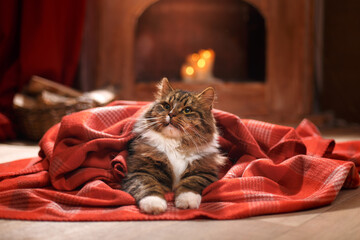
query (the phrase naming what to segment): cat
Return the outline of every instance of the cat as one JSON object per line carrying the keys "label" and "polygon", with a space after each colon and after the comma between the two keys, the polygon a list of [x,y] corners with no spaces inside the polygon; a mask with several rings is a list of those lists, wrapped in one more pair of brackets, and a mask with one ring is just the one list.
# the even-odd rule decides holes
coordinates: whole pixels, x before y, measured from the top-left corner
{"label": "cat", "polygon": [[134,125],[133,131],[136,136],[129,146],[129,155],[127,159],[127,173],[122,183],[122,189],[134,197],[141,211],[150,214],[159,214],[166,211],[168,205],[163,194],[174,191],[175,207],[182,209],[195,209],[200,207],[202,190],[218,179],[218,172],[225,159],[220,153],[218,141],[218,133],[215,121],[211,111],[215,96],[214,88],[210,87],[198,94],[181,90],[174,90],[167,79],[163,78],[159,84],[156,99],[144,112]]}

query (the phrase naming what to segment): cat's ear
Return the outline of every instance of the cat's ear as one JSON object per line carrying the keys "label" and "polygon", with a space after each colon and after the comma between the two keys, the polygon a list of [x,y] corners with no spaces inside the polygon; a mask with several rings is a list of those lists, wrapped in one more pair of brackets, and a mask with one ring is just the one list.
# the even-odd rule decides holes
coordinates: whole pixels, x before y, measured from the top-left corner
{"label": "cat's ear", "polygon": [[211,87],[209,87],[204,90],[204,91],[197,95],[197,97],[201,103],[205,105],[205,107],[209,108],[211,110],[213,106],[213,103],[215,99],[215,92],[213,88]]}
{"label": "cat's ear", "polygon": [[158,86],[158,91],[156,96],[158,100],[159,99],[160,99],[166,96],[171,92],[174,90],[170,84],[167,78],[164,77],[160,82]]}

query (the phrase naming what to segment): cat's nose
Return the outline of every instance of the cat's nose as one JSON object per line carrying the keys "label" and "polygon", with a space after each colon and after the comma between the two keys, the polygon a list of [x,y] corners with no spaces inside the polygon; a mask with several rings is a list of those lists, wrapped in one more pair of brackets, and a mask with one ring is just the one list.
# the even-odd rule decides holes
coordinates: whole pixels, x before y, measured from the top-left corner
{"label": "cat's nose", "polygon": [[177,115],[175,113],[171,111],[168,115],[169,115],[170,118],[172,118]]}

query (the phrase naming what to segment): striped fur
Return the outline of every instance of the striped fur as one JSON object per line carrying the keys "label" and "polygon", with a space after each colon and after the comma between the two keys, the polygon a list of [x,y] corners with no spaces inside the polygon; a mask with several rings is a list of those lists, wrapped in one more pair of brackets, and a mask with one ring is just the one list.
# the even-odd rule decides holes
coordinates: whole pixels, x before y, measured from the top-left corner
{"label": "striped fur", "polygon": [[180,208],[197,208],[200,204],[202,190],[217,179],[218,169],[224,159],[220,154],[218,148],[216,124],[211,112],[214,96],[213,88],[208,88],[201,93],[197,94],[181,90],[174,90],[165,78],[159,86],[159,90],[155,101],[139,119],[135,125],[134,130],[137,136],[131,144],[129,156],[127,160],[128,172],[123,182],[123,189],[134,197],[142,211],[152,214],[159,214],[166,210],[163,203],[165,192],[175,191],[175,205]]}

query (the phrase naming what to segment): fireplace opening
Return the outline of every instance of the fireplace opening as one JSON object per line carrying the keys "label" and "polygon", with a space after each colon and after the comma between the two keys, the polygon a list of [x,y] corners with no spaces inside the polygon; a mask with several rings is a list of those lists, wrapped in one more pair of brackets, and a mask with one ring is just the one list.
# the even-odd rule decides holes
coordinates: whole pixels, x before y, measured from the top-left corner
{"label": "fireplace opening", "polygon": [[147,8],[139,18],[135,29],[134,62],[136,82],[154,82],[165,76],[174,81],[181,81],[181,68],[186,58],[191,54],[198,52],[202,49],[212,49],[216,55],[213,67],[213,76],[225,82],[265,82],[265,54],[266,32],[264,19],[257,9],[244,1],[236,0],[167,0],[159,1]]}

